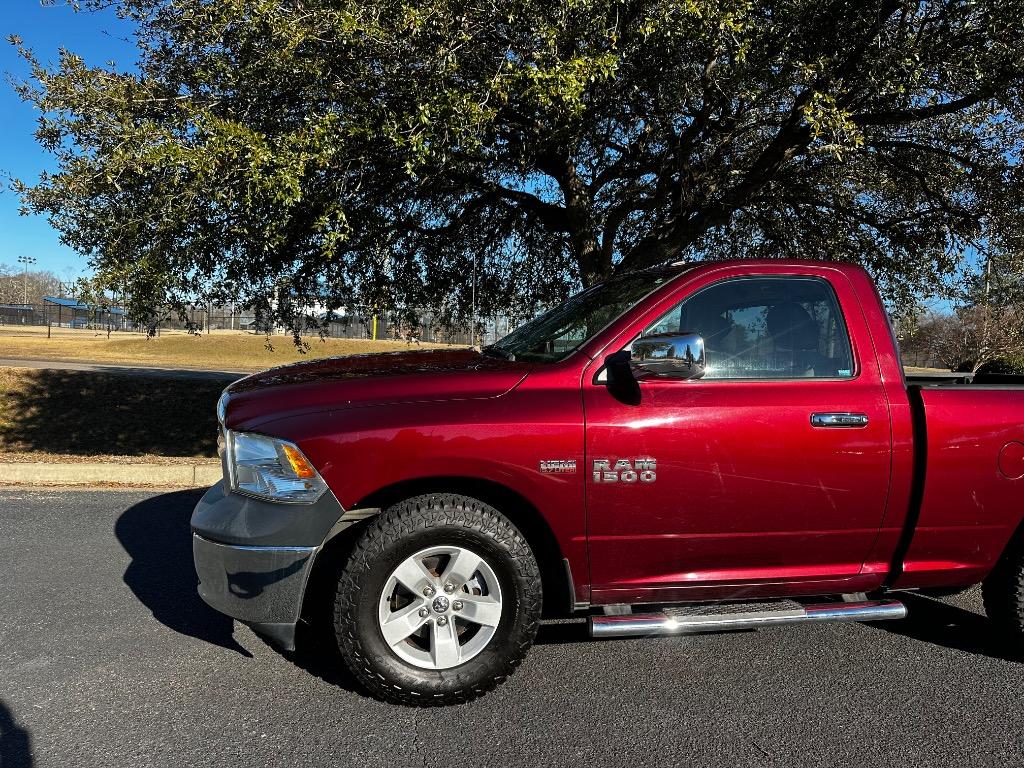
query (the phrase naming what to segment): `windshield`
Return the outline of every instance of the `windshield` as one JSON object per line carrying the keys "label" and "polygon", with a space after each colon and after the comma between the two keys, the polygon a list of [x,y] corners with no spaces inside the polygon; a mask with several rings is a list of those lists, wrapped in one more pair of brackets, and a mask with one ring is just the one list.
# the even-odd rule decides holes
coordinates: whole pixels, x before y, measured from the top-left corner
{"label": "windshield", "polygon": [[641,299],[669,280],[680,274],[682,270],[677,268],[646,270],[624,274],[584,290],[518,328],[483,351],[511,359],[549,362],[563,359],[632,307]]}

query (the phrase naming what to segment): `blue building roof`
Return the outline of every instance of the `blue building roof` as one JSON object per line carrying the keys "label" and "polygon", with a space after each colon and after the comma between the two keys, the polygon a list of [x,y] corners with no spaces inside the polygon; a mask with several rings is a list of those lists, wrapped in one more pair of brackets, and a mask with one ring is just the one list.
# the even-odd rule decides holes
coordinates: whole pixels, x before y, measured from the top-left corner
{"label": "blue building roof", "polygon": [[[87,311],[93,311],[96,307],[80,302],[75,299],[55,297],[51,296],[43,296],[44,302],[67,308],[74,310]],[[124,314],[124,309],[119,307],[112,307],[104,311],[110,314],[119,315]]]}

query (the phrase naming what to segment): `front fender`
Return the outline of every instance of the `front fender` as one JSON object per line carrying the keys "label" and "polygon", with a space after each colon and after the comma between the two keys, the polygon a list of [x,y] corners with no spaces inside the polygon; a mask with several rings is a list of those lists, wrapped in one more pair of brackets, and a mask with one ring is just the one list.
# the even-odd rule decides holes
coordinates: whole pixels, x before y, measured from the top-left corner
{"label": "front fender", "polygon": [[[584,449],[582,407],[578,387],[530,386],[532,375],[514,392],[490,400],[456,400],[439,403],[413,403],[293,416],[266,424],[265,432],[296,442],[318,470],[345,509],[357,509],[383,488],[449,477],[478,480],[504,487],[528,501],[543,517],[578,581],[577,589],[586,589],[588,580],[584,494]],[[575,462],[575,472],[543,472],[542,461]]]}

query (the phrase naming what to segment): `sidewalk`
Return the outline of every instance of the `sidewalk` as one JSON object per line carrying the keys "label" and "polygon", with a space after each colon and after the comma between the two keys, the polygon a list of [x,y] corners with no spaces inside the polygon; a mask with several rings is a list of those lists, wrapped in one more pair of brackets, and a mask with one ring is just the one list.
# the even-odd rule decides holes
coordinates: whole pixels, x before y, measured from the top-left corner
{"label": "sidewalk", "polygon": [[82,460],[54,461],[35,461],[13,460],[11,455],[0,454],[0,485],[57,486],[95,486],[118,485],[176,488],[207,487],[219,482],[223,474],[220,463],[193,459],[167,460],[158,463],[134,460],[130,457],[96,457],[104,460],[92,460],[89,456]]}

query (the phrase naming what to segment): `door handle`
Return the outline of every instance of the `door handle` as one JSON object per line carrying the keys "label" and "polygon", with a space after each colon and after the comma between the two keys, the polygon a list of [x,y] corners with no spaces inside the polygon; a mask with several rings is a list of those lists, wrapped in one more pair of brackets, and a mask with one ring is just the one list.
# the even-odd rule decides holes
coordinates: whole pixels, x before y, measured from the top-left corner
{"label": "door handle", "polygon": [[811,425],[815,427],[829,427],[850,428],[863,427],[868,424],[868,419],[867,415],[863,413],[841,412],[830,412],[828,413],[812,413],[810,417]]}

